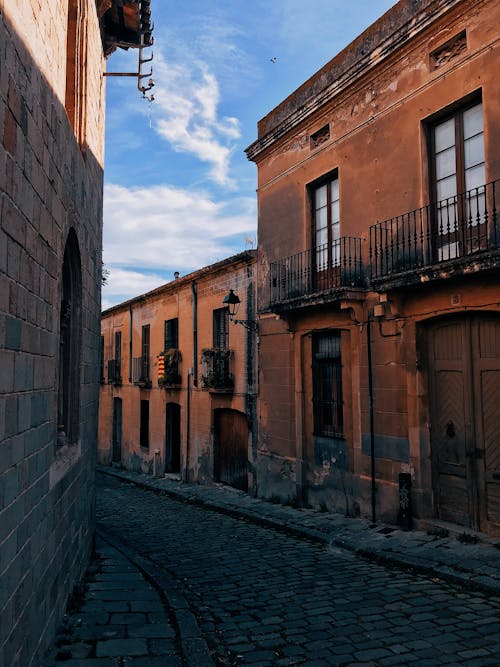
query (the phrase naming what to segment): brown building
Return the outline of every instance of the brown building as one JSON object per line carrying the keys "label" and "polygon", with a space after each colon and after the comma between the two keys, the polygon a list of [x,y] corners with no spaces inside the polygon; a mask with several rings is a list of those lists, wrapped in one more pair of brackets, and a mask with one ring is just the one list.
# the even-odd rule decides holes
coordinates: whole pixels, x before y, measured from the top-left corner
{"label": "brown building", "polygon": [[0,665],[7,667],[39,666],[63,614],[72,586],[83,574],[91,550],[94,525],[93,494],[98,411],[104,97],[105,57],[117,46],[135,46],[149,42],[149,2],[77,0],[0,0]]}
{"label": "brown building", "polygon": [[[102,357],[98,459],[102,464],[116,464],[152,475],[173,474],[185,480],[200,482],[218,480],[245,490],[254,484],[252,469],[256,444],[254,361],[255,335],[253,331],[255,251],[248,251],[175,280],[155,290],[109,309],[102,314]],[[232,323],[223,301],[231,289],[241,300],[240,316],[250,328]]]}
{"label": "brown building", "polygon": [[393,521],[405,517],[405,490],[398,487],[410,483],[414,517],[446,521],[493,534],[500,532],[500,243],[499,194],[500,89],[498,85],[500,5],[493,0],[402,0],[258,123],[258,138],[246,151],[257,165],[259,214],[258,303],[260,319],[259,438],[256,465],[259,493]]}

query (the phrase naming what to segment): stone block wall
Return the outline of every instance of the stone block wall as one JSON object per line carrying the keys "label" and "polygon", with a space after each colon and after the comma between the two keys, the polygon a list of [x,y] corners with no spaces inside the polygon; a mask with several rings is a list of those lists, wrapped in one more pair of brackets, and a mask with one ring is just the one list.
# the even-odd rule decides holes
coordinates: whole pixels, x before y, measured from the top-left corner
{"label": "stone block wall", "polygon": [[[87,38],[83,54],[88,85],[81,102],[85,109],[85,124],[81,143],[77,140],[65,109],[67,1],[0,0],[0,573],[0,665],[26,667],[39,664],[63,614],[69,593],[84,569],[91,550],[94,524],[93,495],[98,403],[102,202],[103,72],[104,63],[95,1],[83,0]],[[70,232],[77,242],[81,271],[79,358],[69,381],[76,389],[79,418],[74,442],[63,444],[57,441],[60,319],[64,251]]]}

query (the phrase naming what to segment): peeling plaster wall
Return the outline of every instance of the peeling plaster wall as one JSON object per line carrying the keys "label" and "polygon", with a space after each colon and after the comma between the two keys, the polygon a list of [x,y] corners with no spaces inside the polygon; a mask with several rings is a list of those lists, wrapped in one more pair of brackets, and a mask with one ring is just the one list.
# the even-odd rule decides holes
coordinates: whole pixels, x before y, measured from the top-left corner
{"label": "peeling plaster wall", "polygon": [[[405,278],[391,288],[390,279],[376,291],[314,294],[270,307],[270,264],[312,248],[311,191],[319,180],[334,172],[339,178],[341,235],[360,238],[363,266],[370,277],[370,225],[427,205],[433,196],[429,180],[427,128],[438,115],[475,96],[482,96],[487,183],[499,178],[500,96],[498,85],[500,6],[491,0],[401,0],[363,34],[259,122],[258,138],[246,151],[258,167],[259,252],[258,263],[258,308],[261,314],[259,409],[259,494],[287,498],[291,493],[292,479],[281,470],[281,460],[291,461],[298,492],[303,501],[342,509],[346,504],[365,515],[371,515],[371,475],[367,319],[376,304],[382,308],[381,325],[375,319],[372,326],[376,476],[375,510],[378,518],[396,522],[398,507],[398,474],[405,471],[413,476],[413,508],[417,518],[434,515],[429,426],[429,379],[419,367],[419,346],[425,337],[425,323],[440,315],[466,314],[472,311],[499,312],[498,257],[486,265],[472,256],[463,270],[431,270],[413,285]],[[313,436],[311,362],[307,347],[298,340],[328,328],[344,331],[351,341],[343,347],[344,414],[350,419],[345,435],[348,456],[341,475],[336,451],[319,461]],[[446,44],[461,35],[461,46],[447,51]],[[317,144],[312,139],[320,133],[325,140]]]}

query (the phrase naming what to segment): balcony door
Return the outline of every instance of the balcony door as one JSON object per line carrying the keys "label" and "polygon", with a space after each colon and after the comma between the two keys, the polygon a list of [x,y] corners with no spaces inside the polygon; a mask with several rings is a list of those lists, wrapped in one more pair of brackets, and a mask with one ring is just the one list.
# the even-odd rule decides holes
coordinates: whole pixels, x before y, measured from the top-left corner
{"label": "balcony door", "polygon": [[433,126],[431,132],[431,172],[433,179],[435,207],[433,236],[435,261],[446,261],[487,247],[487,236],[485,212],[486,204],[486,192],[483,117],[481,102],[459,110]]}
{"label": "balcony door", "polygon": [[327,289],[338,284],[340,273],[340,220],[339,197],[339,184],[338,175],[316,187],[313,191],[314,236],[315,254],[315,286],[318,291]]}

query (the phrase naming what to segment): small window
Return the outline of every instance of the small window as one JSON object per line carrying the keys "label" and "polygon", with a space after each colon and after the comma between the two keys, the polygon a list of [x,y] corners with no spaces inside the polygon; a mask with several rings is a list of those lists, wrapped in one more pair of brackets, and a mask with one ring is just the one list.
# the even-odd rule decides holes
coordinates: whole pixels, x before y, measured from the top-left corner
{"label": "small window", "polygon": [[149,400],[140,400],[140,445],[142,448],[149,449]]}
{"label": "small window", "polygon": [[311,150],[319,146],[324,143],[330,139],[330,128],[328,124],[323,127],[314,133],[310,137],[310,144]]}
{"label": "small window", "polygon": [[171,349],[178,349],[178,318],[173,318],[164,322],[164,351],[166,352]]}
{"label": "small window", "polygon": [[467,46],[466,31],[464,30],[430,53],[430,61],[431,69],[434,70],[439,68],[446,64],[466,50]]}
{"label": "small window", "polygon": [[343,437],[343,409],[342,386],[341,339],[341,335],[339,331],[317,334],[313,338],[313,391],[314,431],[315,435],[327,437]]}
{"label": "small window", "polygon": [[213,347],[222,351],[228,349],[229,345],[229,314],[227,308],[213,310]]}

